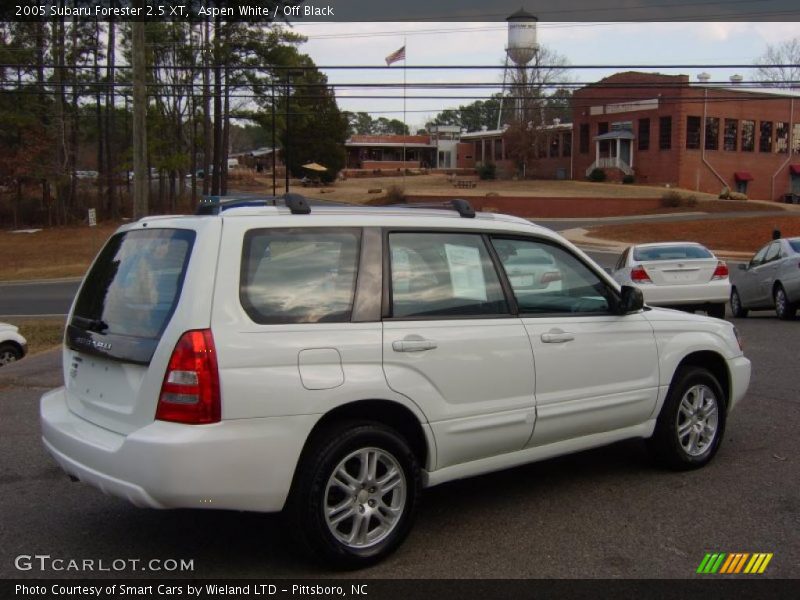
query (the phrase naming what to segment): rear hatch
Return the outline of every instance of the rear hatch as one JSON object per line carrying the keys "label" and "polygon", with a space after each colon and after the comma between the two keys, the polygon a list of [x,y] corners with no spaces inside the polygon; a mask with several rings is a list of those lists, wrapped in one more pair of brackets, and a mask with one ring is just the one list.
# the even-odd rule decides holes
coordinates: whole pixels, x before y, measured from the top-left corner
{"label": "rear hatch", "polygon": [[707,250],[700,246],[687,245],[689,246],[665,246],[636,249],[633,259],[645,269],[653,284],[658,285],[690,285],[707,283],[711,281],[719,261]]}
{"label": "rear hatch", "polygon": [[[201,230],[220,226],[220,219],[207,217],[204,222],[197,218],[155,220],[120,231],[110,238],[85,277],[68,320],[64,353],[65,386],[70,409],[85,419],[110,430],[127,434],[153,421],[167,361],[177,340],[184,330],[208,327],[210,311],[210,294],[213,287],[218,240]],[[211,268],[189,268],[198,262],[198,240],[202,236],[206,253],[213,248]],[[182,291],[189,289],[207,291],[198,299],[186,296]]]}

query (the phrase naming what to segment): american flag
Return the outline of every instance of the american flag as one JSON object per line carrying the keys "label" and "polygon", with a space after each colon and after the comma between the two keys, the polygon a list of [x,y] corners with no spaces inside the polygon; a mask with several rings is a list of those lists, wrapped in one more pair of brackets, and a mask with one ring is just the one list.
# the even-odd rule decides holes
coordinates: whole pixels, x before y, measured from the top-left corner
{"label": "american flag", "polygon": [[385,59],[387,66],[389,66],[394,63],[406,59],[405,50],[406,50],[405,45],[403,47],[387,56]]}

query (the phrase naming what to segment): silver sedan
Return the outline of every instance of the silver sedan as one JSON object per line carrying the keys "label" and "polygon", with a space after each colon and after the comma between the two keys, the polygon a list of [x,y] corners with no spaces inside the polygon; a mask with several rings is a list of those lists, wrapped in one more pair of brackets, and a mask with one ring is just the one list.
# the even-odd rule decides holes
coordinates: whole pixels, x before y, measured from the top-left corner
{"label": "silver sedan", "polygon": [[748,263],[739,265],[739,269],[734,272],[730,300],[733,317],[746,317],[749,310],[765,310],[774,309],[780,319],[793,319],[800,304],[800,237],[773,240],[758,251]]}

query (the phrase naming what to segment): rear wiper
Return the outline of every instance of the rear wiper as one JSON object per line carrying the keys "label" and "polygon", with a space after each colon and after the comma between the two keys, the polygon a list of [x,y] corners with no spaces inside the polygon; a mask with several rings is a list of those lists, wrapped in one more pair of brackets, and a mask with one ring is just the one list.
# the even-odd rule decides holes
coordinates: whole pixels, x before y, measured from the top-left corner
{"label": "rear wiper", "polygon": [[94,331],[100,333],[102,333],[110,327],[106,322],[101,319],[91,319],[75,315],[73,318],[81,322],[84,326],[87,331]]}

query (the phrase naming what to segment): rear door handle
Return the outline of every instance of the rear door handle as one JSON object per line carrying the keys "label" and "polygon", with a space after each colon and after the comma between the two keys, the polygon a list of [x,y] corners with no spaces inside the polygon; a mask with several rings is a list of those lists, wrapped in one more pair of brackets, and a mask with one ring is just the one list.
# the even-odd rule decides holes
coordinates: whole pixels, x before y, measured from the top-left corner
{"label": "rear door handle", "polygon": [[559,330],[553,330],[542,334],[541,337],[542,342],[547,343],[563,343],[575,340],[573,333],[566,332]]}
{"label": "rear door handle", "polygon": [[418,352],[425,351],[437,348],[438,344],[434,341],[425,339],[411,340],[407,339],[403,340],[392,341],[392,347],[395,352]]}

